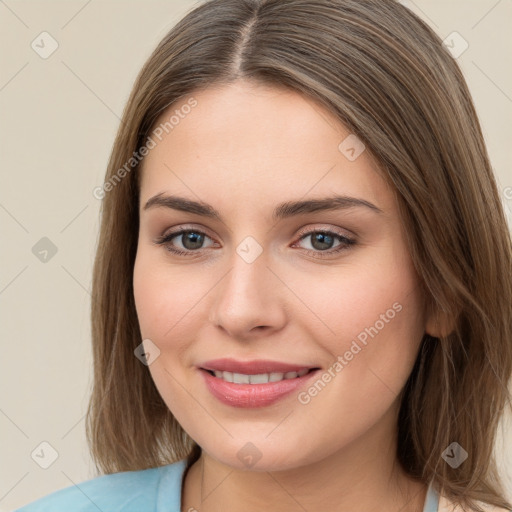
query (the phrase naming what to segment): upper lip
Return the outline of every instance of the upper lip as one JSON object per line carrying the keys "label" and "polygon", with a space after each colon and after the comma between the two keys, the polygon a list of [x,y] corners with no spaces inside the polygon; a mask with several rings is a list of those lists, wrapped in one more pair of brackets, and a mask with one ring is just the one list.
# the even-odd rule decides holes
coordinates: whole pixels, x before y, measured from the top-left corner
{"label": "upper lip", "polygon": [[207,361],[198,365],[200,368],[213,371],[225,371],[250,375],[254,375],[268,373],[275,373],[298,372],[304,369],[308,369],[319,368],[313,365],[292,364],[278,361],[264,360],[240,361],[228,358],[222,358]]}

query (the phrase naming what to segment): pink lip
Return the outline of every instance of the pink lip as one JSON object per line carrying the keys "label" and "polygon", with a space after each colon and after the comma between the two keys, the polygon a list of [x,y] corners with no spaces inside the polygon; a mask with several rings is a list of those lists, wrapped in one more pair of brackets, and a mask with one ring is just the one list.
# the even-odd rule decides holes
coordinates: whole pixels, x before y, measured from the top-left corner
{"label": "pink lip", "polygon": [[199,370],[202,375],[211,394],[224,404],[241,408],[255,408],[267,406],[289,395],[303,385],[318,373],[319,369],[313,369],[301,377],[286,379],[281,381],[258,384],[239,384],[226,382],[221,378],[216,377],[206,370],[227,371],[232,371],[249,375],[253,375],[261,373],[285,373],[289,371],[298,371],[309,367],[269,361],[255,361],[243,363],[227,359],[220,359],[202,364]]}
{"label": "pink lip", "polygon": [[225,371],[253,375],[265,373],[284,373],[293,371],[298,372],[304,369],[319,368],[315,365],[310,366],[297,364],[293,364],[275,361],[267,360],[239,361],[228,358],[221,358],[223,359],[218,359],[207,361],[198,365],[201,369],[216,371]]}

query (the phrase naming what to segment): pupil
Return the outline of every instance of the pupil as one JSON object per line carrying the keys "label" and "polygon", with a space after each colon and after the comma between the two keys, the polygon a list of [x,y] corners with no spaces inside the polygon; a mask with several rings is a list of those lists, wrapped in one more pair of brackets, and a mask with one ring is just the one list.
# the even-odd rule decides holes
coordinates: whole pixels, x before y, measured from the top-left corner
{"label": "pupil", "polygon": [[182,235],[182,242],[185,248],[190,249],[195,249],[200,248],[203,242],[203,235],[196,233],[192,232],[188,232],[188,233]]}
{"label": "pupil", "polygon": [[[318,234],[313,235],[313,241],[312,245],[317,249],[329,249],[333,242],[333,237],[327,234],[320,233],[316,233]],[[317,246],[316,245],[317,241],[321,245]]]}

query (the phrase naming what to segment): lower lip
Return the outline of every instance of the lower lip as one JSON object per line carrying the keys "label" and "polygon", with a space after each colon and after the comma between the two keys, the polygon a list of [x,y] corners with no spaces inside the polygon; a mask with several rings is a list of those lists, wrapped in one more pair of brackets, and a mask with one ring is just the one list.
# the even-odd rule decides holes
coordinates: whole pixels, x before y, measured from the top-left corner
{"label": "lower lip", "polygon": [[219,401],[227,405],[242,408],[254,408],[267,406],[285,397],[305,384],[310,378],[316,374],[319,370],[314,370],[301,377],[290,379],[286,379],[277,382],[257,384],[242,384],[230,383],[220,378],[213,376],[207,370],[200,369],[209,390]]}

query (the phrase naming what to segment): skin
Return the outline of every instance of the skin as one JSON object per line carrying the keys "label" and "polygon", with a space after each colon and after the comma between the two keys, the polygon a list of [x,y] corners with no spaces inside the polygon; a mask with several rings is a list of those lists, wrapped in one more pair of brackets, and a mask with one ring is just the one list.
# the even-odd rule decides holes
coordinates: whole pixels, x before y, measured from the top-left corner
{"label": "skin", "polygon": [[[351,133],[322,106],[295,92],[240,81],[194,93],[197,104],[146,156],[142,173],[138,248],[133,277],[135,300],[142,338],[152,340],[161,353],[148,368],[160,394],[182,427],[202,448],[201,458],[190,468],[184,480],[182,511],[270,510],[393,511],[423,511],[427,487],[408,478],[396,461],[396,437],[399,394],[411,372],[424,332],[436,335],[434,319],[426,314],[425,303],[405,241],[394,192],[382,178],[368,150],[351,162],[337,147]],[[265,408],[245,409],[225,405],[210,394],[197,367],[199,363],[222,356],[243,360],[268,359],[328,368],[347,351],[358,334],[374,324],[396,302],[403,308],[307,405],[299,402],[295,393]],[[366,200],[382,210],[381,214],[364,207],[305,213],[275,222],[270,217],[275,206],[284,201],[324,198],[336,193]],[[164,207],[144,208],[148,199],[161,192],[211,204],[222,216],[222,221]],[[186,256],[175,255],[153,241],[160,236],[184,227],[207,234],[197,250],[179,235],[168,244],[189,252]],[[335,254],[340,242],[336,237],[324,251],[302,232],[323,230],[355,238],[357,243]],[[261,255],[249,264],[235,250],[247,236],[252,236],[262,248]],[[262,455],[253,467],[247,467],[236,455],[250,440]],[[189,100],[189,96],[161,115],[162,122]]]}

